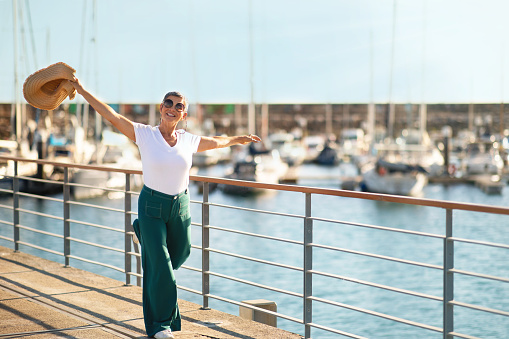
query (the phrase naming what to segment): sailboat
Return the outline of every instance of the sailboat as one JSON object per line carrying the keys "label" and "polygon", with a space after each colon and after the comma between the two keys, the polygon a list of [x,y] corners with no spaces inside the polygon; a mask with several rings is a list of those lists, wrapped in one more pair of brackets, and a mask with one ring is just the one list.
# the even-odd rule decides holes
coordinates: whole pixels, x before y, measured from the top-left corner
{"label": "sailboat", "polygon": [[369,163],[362,169],[363,177],[361,184],[361,190],[369,192],[400,195],[418,195],[422,190],[428,181],[427,172],[420,165],[411,165],[401,162],[390,162],[382,159],[378,159],[373,163]]}
{"label": "sailboat", "polygon": [[393,69],[394,57],[394,37],[396,22],[396,3],[394,3],[392,41],[391,70],[390,76],[389,99],[388,139],[376,144],[373,142],[374,130],[374,106],[369,110],[368,119],[368,128],[371,139],[371,153],[377,157],[363,164],[360,169],[362,176],[361,189],[370,192],[403,195],[419,195],[428,182],[429,171],[441,171],[443,164],[443,158],[439,150],[432,145],[426,131],[426,106],[423,102],[420,106],[420,130],[405,129],[399,138],[394,139],[395,106],[392,102]]}

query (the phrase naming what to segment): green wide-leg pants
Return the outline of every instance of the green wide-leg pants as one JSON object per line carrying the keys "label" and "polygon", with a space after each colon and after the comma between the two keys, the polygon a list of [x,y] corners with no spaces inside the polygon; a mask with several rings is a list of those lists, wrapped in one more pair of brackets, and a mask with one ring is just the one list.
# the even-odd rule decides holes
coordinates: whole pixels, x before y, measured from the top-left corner
{"label": "green wide-leg pants", "polygon": [[190,237],[190,226],[191,222],[188,189],[177,195],[168,195],[143,186],[138,200],[138,217],[133,224],[135,232],[140,242],[143,272],[143,307],[145,327],[148,336],[152,337],[155,333],[169,328],[173,331],[179,331],[181,327],[181,318],[177,302],[177,288],[174,270],[178,269],[189,256],[191,248]]}

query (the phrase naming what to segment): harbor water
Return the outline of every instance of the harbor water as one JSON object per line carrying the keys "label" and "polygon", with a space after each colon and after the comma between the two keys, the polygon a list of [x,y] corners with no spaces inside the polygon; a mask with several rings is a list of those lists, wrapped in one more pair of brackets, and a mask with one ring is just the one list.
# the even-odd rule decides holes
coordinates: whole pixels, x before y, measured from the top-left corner
{"label": "harbor water", "polygon": [[[405,229],[443,235],[445,231],[445,209],[339,197],[312,195],[312,216]],[[346,224],[333,224],[315,221],[313,225],[313,242],[436,265],[443,265],[443,240],[358,227]],[[442,271],[316,248],[313,252],[313,269],[361,280],[442,297]],[[346,304],[438,327],[442,326],[442,302],[392,292],[347,281],[315,276],[313,280],[313,295]],[[357,312],[314,302],[313,307],[313,322],[369,338],[441,338],[442,334]],[[301,241],[303,237],[303,220],[211,206],[210,225]],[[210,248],[300,267],[304,264],[302,246],[210,230]],[[302,294],[303,273],[212,253],[210,270],[216,272]],[[509,220],[507,216],[457,211],[454,215],[454,237],[509,244]],[[455,275],[455,300],[509,312],[509,284],[467,276]],[[305,195],[297,192],[277,192],[249,197],[233,196],[217,190],[210,193],[209,202],[304,216]],[[507,250],[462,243],[455,245],[455,268],[509,278],[509,254]],[[211,276],[210,293],[234,300],[268,299],[277,302],[278,312],[302,319],[302,299]],[[482,338],[509,338],[509,317],[455,307],[455,331]],[[501,195],[487,195],[474,186],[466,184],[449,185],[429,184],[423,191],[423,198],[502,206],[509,206],[509,190],[505,187]],[[351,169],[341,165],[337,167],[321,167],[314,165],[302,165],[298,185],[340,189],[340,177],[352,175]],[[123,229],[124,221],[122,214],[79,206],[71,206],[71,219]],[[72,223],[71,237],[121,249],[124,245],[123,235]],[[72,242],[72,254],[120,267],[124,264],[123,254]],[[20,223],[62,235],[62,221],[22,213]],[[21,198],[21,208],[62,217],[62,203]],[[61,239],[21,230],[21,239],[62,253],[64,244]],[[201,291],[201,274],[181,268],[177,273],[177,284]],[[124,274],[110,269],[72,259],[70,265],[123,281]],[[124,209],[123,195],[111,194],[82,201],[87,203]],[[211,299],[209,307],[238,315],[238,306]],[[278,327],[303,335],[303,325],[278,318]],[[22,245],[22,251],[63,263],[62,257]],[[185,265],[201,268],[201,251],[194,250]],[[222,176],[225,167],[217,166],[199,171],[199,175]],[[200,304],[203,297],[181,290],[179,297]],[[340,336],[313,328],[312,338],[337,338]],[[201,205],[192,203],[192,214],[195,222],[201,221]],[[200,228],[193,226],[193,245],[201,246]],[[191,183],[191,200],[201,201],[197,184]],[[0,234],[12,238],[12,226],[1,224]],[[12,211],[1,208],[0,220],[12,221]],[[0,205],[12,205],[12,197],[2,197]],[[12,248],[12,243],[0,239],[0,245]],[[133,197],[133,210],[137,210],[137,199]]]}

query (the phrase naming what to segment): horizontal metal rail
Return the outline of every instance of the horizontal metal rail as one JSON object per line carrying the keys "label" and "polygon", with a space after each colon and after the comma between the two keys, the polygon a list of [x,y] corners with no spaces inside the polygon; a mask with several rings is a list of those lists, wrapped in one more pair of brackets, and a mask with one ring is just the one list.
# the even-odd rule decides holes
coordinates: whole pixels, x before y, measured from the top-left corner
{"label": "horizontal metal rail", "polygon": [[61,203],[65,202],[61,199],[45,196],[38,195],[29,193],[19,192],[18,195],[20,196],[32,198],[42,200],[53,201]]}
{"label": "horizontal metal rail", "polygon": [[131,276],[134,276],[140,278],[144,277],[143,276],[143,275],[138,273],[132,272],[129,272],[125,273]]}
{"label": "horizontal metal rail", "polygon": [[13,194],[14,191],[13,190],[3,189],[5,188],[0,188],[0,193],[11,194]]}
{"label": "horizontal metal rail", "polygon": [[66,219],[66,221],[67,221],[74,224],[79,224],[89,226],[106,230],[109,230],[115,232],[124,233],[126,232],[122,229],[120,229],[112,227],[102,225],[88,222],[72,219]]}
{"label": "horizontal metal rail", "polygon": [[202,250],[202,247],[195,245],[191,245],[192,250],[193,249]]}
{"label": "horizontal metal rail", "polygon": [[264,214],[289,217],[304,219],[305,217],[301,215],[290,214],[263,210],[248,208],[221,204],[211,203],[206,203],[210,206],[221,207],[231,209],[244,211],[257,213]]}
{"label": "horizontal metal rail", "polygon": [[229,252],[211,248],[209,248],[205,251],[212,252],[222,254],[228,256],[235,257],[237,258],[265,264],[278,267],[285,268],[297,271],[303,271],[303,268],[298,267],[269,261],[241,255]]}
{"label": "horizontal metal rail", "polygon": [[58,185],[62,185],[65,184],[61,181],[52,180],[44,179],[33,177],[21,176],[17,176],[18,179],[28,181],[43,183],[48,183]]}
{"label": "horizontal metal rail", "polygon": [[8,209],[12,210],[13,208],[13,206],[11,206],[0,204],[0,208]]}
{"label": "horizontal metal rail", "polygon": [[11,238],[0,235],[0,239],[6,240],[7,241],[11,242],[15,241]]}
{"label": "horizontal metal rail", "polygon": [[459,274],[464,275],[466,275],[480,278],[494,280],[509,283],[509,278],[506,278],[489,275],[472,272],[467,271],[463,270],[455,269],[451,269],[450,272]]}
{"label": "horizontal metal rail", "polygon": [[178,285],[177,287],[180,291],[181,290],[192,293],[197,295],[201,295],[202,293],[202,291],[201,291],[187,287]]}
{"label": "horizontal metal rail", "polygon": [[336,279],[355,283],[363,285],[377,288],[399,293],[423,298],[438,301],[443,301],[443,298],[427,294],[407,290],[370,282],[358,279],[348,277],[330,273],[315,270],[311,270],[308,272],[318,275]]}
{"label": "horizontal metal rail", "polygon": [[315,217],[311,217],[312,220],[317,221],[321,221],[331,223],[341,224],[350,226],[354,226],[372,229],[387,231],[412,235],[428,237],[433,238],[444,239],[445,237],[441,235],[434,234],[408,230],[388,227],[382,226],[371,225],[367,224],[343,221],[336,220],[324,218]]}
{"label": "horizontal metal rail", "polygon": [[204,273],[206,273],[214,276],[233,281],[260,288],[292,296],[302,298],[304,294],[290,291],[273,287],[267,285],[255,283],[244,279],[241,279],[218,273],[210,271],[208,271]]}
{"label": "horizontal metal rail", "polygon": [[90,263],[93,264],[100,266],[109,268],[120,272],[124,272],[124,269],[111,265],[96,261],[91,260],[81,257],[73,255],[69,255],[68,257],[74,259],[84,262]]}
{"label": "horizontal metal rail", "polygon": [[372,258],[380,259],[406,264],[417,266],[441,270],[444,268],[441,266],[424,263],[408,260],[401,259],[387,256],[358,251],[352,250],[331,246],[312,243],[311,246],[316,248],[320,248],[329,250],[338,251],[346,253],[359,255]]}
{"label": "horizontal metal rail", "polygon": [[21,229],[27,230],[35,233],[42,234],[53,237],[63,239],[63,237],[62,235],[46,231],[36,229],[32,227],[24,226],[20,224],[17,226]]}
{"label": "horizontal metal rail", "polygon": [[309,326],[319,329],[329,332],[341,335],[345,337],[347,337],[357,339],[370,339],[365,337],[357,335],[342,331],[329,327],[312,323],[308,323]]}
{"label": "horizontal metal rail", "polygon": [[141,254],[136,252],[126,252],[128,255],[133,256],[140,257],[141,259]]}
{"label": "horizontal metal rail", "polygon": [[32,244],[26,242],[20,241],[18,241],[18,245],[19,244],[36,249],[43,251],[61,256],[64,256],[64,253],[56,251],[43,247]]}
{"label": "horizontal metal rail", "polygon": [[483,339],[483,338],[467,335],[455,332],[450,332],[450,335],[453,337],[455,337],[467,339]]}
{"label": "horizontal metal rail", "polygon": [[420,323],[389,315],[382,313],[361,308],[325,299],[313,296],[309,299],[316,301],[327,304],[343,308],[352,310],[373,316],[386,319],[397,322],[418,327],[429,330],[442,333],[442,329],[438,327]]}
{"label": "horizontal metal rail", "polygon": [[71,205],[81,206],[86,207],[95,208],[103,210],[115,212],[123,213],[125,212],[121,209],[114,208],[97,205],[74,201],[69,201],[68,203]]}
{"label": "horizontal metal rail", "polygon": [[192,271],[201,273],[202,272],[201,269],[200,269],[193,267],[185,265],[182,265],[181,268],[184,269]]}
{"label": "horizontal metal rail", "polygon": [[17,212],[22,212],[27,214],[39,216],[52,219],[59,220],[61,221],[65,219],[62,217],[55,216],[53,215],[40,212],[37,212],[20,208],[19,208],[15,210],[19,211]]}
{"label": "horizontal metal rail", "polygon": [[454,301],[449,302],[454,305],[472,309],[479,311],[487,312],[495,314],[504,316],[509,317],[509,312],[499,310],[491,308],[480,306],[475,305],[467,303],[452,300]]}
{"label": "horizontal metal rail", "polygon": [[71,187],[86,188],[92,189],[96,189],[100,190],[104,192],[113,192],[124,193],[125,191],[120,189],[104,187],[100,187],[92,185],[73,183],[71,182],[67,184]]}
{"label": "horizontal metal rail", "polygon": [[108,246],[102,245],[95,243],[79,239],[70,237],[67,237],[68,240],[83,244],[95,247],[104,249],[121,253],[124,253],[124,250]]}
{"label": "horizontal metal rail", "polygon": [[447,240],[457,242],[468,243],[477,245],[481,245],[491,247],[501,248],[505,249],[509,249],[509,245],[505,244],[495,243],[483,241],[479,241],[467,239],[452,237]]}
{"label": "horizontal metal rail", "polygon": [[222,227],[214,226],[208,225],[210,226],[205,226],[206,228],[211,229],[217,230],[225,232],[239,234],[258,238],[277,241],[299,245],[303,246],[303,242],[299,241],[282,238],[258,234],[255,233],[236,230],[224,228]]}

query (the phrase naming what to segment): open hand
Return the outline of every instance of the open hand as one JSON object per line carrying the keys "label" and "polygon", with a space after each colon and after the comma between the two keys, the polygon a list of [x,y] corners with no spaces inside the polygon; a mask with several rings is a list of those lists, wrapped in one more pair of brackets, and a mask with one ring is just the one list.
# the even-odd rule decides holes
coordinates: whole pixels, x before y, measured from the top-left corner
{"label": "open hand", "polygon": [[84,89],[78,78],[74,77],[72,80],[68,80],[69,83],[75,88],[77,92],[81,94],[84,90]]}
{"label": "open hand", "polygon": [[247,139],[245,142],[243,140],[242,144],[244,144],[252,142],[258,143],[261,142],[261,138],[256,135],[250,134],[244,137]]}

